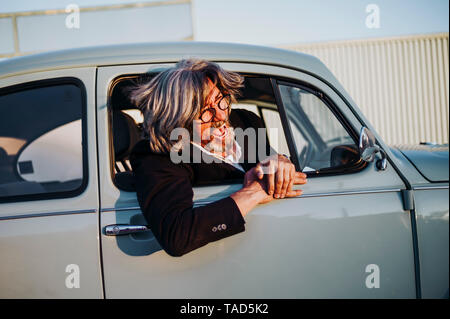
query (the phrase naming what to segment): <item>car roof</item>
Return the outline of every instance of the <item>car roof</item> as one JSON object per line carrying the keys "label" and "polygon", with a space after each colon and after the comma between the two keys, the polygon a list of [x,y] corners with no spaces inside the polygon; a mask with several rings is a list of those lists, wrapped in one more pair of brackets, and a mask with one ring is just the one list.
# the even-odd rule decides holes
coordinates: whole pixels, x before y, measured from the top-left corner
{"label": "car roof", "polygon": [[161,63],[176,62],[184,58],[196,57],[218,62],[245,62],[258,63],[282,66],[306,71],[328,80],[335,78],[319,59],[310,55],[288,50],[270,47],[242,44],[203,42],[165,42],[163,43],[139,43],[101,46],[78,48],[47,52],[12,58],[0,61],[0,79],[14,75],[50,70],[79,67],[118,65],[146,63]]}

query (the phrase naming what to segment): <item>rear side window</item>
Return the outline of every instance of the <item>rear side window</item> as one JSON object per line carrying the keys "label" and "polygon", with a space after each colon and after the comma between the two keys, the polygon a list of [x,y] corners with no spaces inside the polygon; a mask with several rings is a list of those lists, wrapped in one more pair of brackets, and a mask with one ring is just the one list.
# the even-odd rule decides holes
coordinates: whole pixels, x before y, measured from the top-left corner
{"label": "rear side window", "polygon": [[30,83],[0,90],[0,201],[10,201],[31,200],[75,196],[81,193],[87,181],[86,158],[86,153],[83,147],[85,134],[85,92],[83,84],[77,79],[64,78]]}

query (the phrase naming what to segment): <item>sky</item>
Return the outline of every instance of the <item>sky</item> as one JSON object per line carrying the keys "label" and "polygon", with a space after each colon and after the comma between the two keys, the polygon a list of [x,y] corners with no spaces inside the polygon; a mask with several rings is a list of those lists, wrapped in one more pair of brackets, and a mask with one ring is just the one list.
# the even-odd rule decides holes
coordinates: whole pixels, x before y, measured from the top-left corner
{"label": "sky", "polygon": [[[118,28],[111,34],[104,35],[94,34],[99,20],[87,13],[83,13],[80,30],[71,33],[70,37],[62,36],[67,30],[61,30],[59,37],[75,43],[90,37],[93,44],[96,37],[110,37],[109,41],[125,40],[131,41],[142,32],[149,34],[154,30],[149,41],[170,40],[177,37],[182,38],[191,33],[196,41],[208,41],[231,42],[267,45],[278,45],[393,36],[442,32],[448,32],[449,18],[449,0],[444,0],[300,0],[192,0],[192,10],[181,7],[178,14],[171,21],[166,10],[154,11],[140,17],[136,14],[123,19],[116,13],[108,13],[108,20],[113,21],[109,31],[113,27]],[[63,9],[69,4],[73,3],[81,7],[100,5],[157,1],[103,0],[0,0],[0,13],[50,9]],[[44,34],[55,32],[56,26],[63,24],[54,17],[44,24],[35,19],[23,20],[19,30],[22,38],[21,49],[36,48],[43,45],[37,33]],[[0,35],[3,39],[0,50],[11,42],[11,27],[0,18]],[[377,5],[379,24],[372,28],[368,27],[366,20],[369,15],[373,17],[374,11],[366,12],[367,6],[371,4]],[[184,19],[192,12],[192,23]],[[125,28],[131,25],[136,28],[131,30]],[[116,22],[122,20],[121,24]],[[165,26],[160,30],[161,25]]]}
{"label": "sky", "polygon": [[[316,0],[312,1],[304,0],[235,0],[219,1],[195,0],[196,37],[198,40],[220,38],[228,42],[244,42],[258,44],[288,44],[306,42],[314,42],[374,37],[381,37],[438,32],[448,32],[449,14],[449,0],[373,0],[369,1],[353,0]],[[380,28],[367,28],[365,21],[368,15],[365,8],[370,4],[375,4],[379,7]],[[222,12],[221,19],[214,18],[216,12]]]}

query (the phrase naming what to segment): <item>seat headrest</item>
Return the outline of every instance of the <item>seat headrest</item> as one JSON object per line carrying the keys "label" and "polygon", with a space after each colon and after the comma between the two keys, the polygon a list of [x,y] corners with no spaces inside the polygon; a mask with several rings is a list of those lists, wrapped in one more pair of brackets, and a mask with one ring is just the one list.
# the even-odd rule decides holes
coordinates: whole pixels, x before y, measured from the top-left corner
{"label": "seat headrest", "polygon": [[138,126],[132,117],[124,112],[115,110],[112,115],[113,117],[113,139],[115,155],[115,160],[119,161],[127,157],[135,144],[140,140],[141,136],[141,132]]}

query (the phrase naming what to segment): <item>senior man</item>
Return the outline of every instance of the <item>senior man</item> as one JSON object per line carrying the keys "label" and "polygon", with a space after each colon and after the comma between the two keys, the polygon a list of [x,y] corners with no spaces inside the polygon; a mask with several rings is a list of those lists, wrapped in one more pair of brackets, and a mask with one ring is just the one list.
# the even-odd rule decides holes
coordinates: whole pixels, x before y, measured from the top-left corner
{"label": "senior man", "polygon": [[[229,111],[231,106],[243,84],[243,78],[239,74],[223,70],[218,64],[203,60],[189,59],[180,61],[176,66],[160,73],[149,82],[140,85],[132,91],[131,98],[141,109],[144,115],[144,128],[146,138],[137,143],[129,157],[135,176],[138,201],[151,230],[164,250],[172,256],[179,256],[205,245],[210,242],[244,231],[244,216],[257,205],[276,199],[301,195],[301,190],[292,190],[293,184],[306,184],[306,174],[295,171],[295,167],[286,157],[277,154],[267,157],[261,163],[248,161],[251,145],[240,145],[235,138],[234,129],[261,128],[261,120],[251,112],[240,110]],[[197,184],[243,177],[243,188],[228,197],[201,207],[193,208],[193,185]],[[189,151],[190,155],[200,152],[200,161],[189,155],[189,161],[176,162],[173,155]],[[189,133],[188,144],[185,138],[173,139],[175,130],[180,129]]]}

